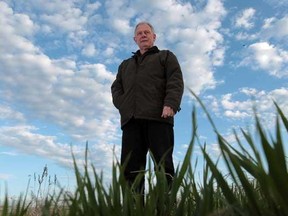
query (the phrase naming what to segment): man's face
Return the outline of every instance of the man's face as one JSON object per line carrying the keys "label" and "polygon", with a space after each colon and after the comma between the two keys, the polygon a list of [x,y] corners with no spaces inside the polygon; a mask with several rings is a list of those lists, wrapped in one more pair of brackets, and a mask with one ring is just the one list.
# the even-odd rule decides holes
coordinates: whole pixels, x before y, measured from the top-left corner
{"label": "man's face", "polygon": [[138,26],[135,33],[134,40],[138,46],[139,46],[140,50],[144,50],[149,48],[153,46],[156,38],[156,34],[152,32],[152,31],[149,25],[145,24],[142,24]]}

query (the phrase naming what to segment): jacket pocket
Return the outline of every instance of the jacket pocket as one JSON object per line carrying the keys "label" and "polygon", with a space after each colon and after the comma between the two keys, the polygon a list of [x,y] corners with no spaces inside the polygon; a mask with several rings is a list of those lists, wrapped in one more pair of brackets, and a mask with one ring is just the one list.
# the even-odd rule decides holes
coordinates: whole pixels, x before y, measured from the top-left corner
{"label": "jacket pocket", "polygon": [[113,98],[113,103],[115,107],[119,110],[123,102],[123,95],[120,95],[115,98]]}

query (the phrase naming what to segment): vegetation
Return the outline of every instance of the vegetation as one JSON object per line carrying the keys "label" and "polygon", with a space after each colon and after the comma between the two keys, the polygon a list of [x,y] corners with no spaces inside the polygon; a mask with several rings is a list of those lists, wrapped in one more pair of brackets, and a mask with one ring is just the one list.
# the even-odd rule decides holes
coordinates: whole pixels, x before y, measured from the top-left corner
{"label": "vegetation", "polygon": [[[132,187],[128,187],[123,176],[122,168],[117,161],[112,169],[112,180],[109,186],[105,185],[102,174],[97,174],[93,164],[88,164],[88,150],[86,150],[86,162],[83,169],[77,165],[74,158],[74,166],[77,183],[77,188],[73,194],[62,191],[54,195],[48,195],[38,208],[38,215],[86,215],[118,215],[150,215],[177,215],[181,216],[190,215],[210,216],[223,215],[269,215],[274,216],[288,215],[288,181],[287,164],[282,136],[288,132],[288,120],[284,115],[281,109],[275,104],[277,113],[274,137],[266,133],[255,111],[255,127],[259,143],[257,143],[249,131],[241,130],[241,134],[234,133],[238,146],[232,145],[219,133],[207,111],[199,100],[215,132],[221,152],[221,157],[215,162],[208,153],[205,145],[201,147],[205,163],[203,167],[203,182],[196,181],[195,174],[196,165],[192,166],[191,161],[194,146],[198,139],[196,115],[195,108],[192,114],[192,122],[193,126],[191,143],[188,148],[182,165],[177,167],[175,178],[170,189],[167,184],[164,171],[158,166],[154,172],[150,163],[146,174],[147,178],[147,191],[145,195],[137,194],[134,189],[137,185],[138,181],[144,173],[140,174]],[[10,204],[7,198],[0,205],[2,209],[2,215],[30,215],[34,205],[23,196],[15,203]],[[225,164],[230,174],[222,173],[218,165],[221,159]],[[249,151],[243,147],[243,141],[251,147]],[[285,131],[281,130],[283,124]],[[245,138],[240,140],[240,135]]]}

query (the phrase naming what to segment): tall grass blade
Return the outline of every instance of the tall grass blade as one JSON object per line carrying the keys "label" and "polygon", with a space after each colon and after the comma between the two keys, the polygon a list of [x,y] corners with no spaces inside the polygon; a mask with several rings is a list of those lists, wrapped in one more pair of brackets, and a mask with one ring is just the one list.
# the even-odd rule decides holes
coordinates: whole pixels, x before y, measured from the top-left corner
{"label": "tall grass blade", "polygon": [[288,132],[288,120],[285,116],[283,112],[276,102],[274,102],[275,107],[276,105],[277,112],[280,116],[283,123],[285,127],[287,132]]}
{"label": "tall grass blade", "polygon": [[[274,202],[281,206],[281,210],[282,208],[288,215],[288,205],[287,194],[288,188],[287,181],[288,183],[287,174],[287,170],[281,166],[278,165],[281,164],[286,163],[285,158],[284,159],[285,162],[278,161],[280,160],[278,159],[283,160],[283,157],[279,159],[278,151],[274,148],[270,144],[262,128],[259,120],[257,116],[256,117],[256,122],[257,130],[259,134],[261,141],[262,146],[264,151],[268,166],[268,172],[271,184],[270,183],[271,188],[270,189],[274,198]],[[280,157],[282,154],[281,152]]]}
{"label": "tall grass blade", "polygon": [[2,207],[2,216],[7,216],[8,215],[9,207],[8,195],[7,192],[4,199],[4,203]]}
{"label": "tall grass blade", "polygon": [[232,153],[228,151],[227,152],[228,156],[230,159],[231,163],[232,163],[238,178],[241,183],[243,189],[247,197],[247,203],[243,203],[245,204],[249,207],[250,213],[250,214],[255,215],[261,215],[261,211],[260,210],[261,208],[258,203],[259,198],[255,192],[254,188],[251,184],[249,180],[241,168],[241,162],[240,164],[241,159],[240,159]]}
{"label": "tall grass blade", "polygon": [[216,134],[219,134],[217,129],[214,123],[214,122],[211,117],[205,106],[199,97],[190,89],[189,90],[190,92],[196,99],[201,106],[207,117],[212,127]]}
{"label": "tall grass blade", "polygon": [[214,164],[212,160],[209,156],[204,150],[202,146],[201,148],[202,152],[207,163],[210,169],[213,174],[213,175],[219,186],[220,186],[223,193],[228,203],[233,206],[234,205],[237,203],[237,200],[235,196],[229,186],[225,179],[221,173],[217,168],[215,164]]}

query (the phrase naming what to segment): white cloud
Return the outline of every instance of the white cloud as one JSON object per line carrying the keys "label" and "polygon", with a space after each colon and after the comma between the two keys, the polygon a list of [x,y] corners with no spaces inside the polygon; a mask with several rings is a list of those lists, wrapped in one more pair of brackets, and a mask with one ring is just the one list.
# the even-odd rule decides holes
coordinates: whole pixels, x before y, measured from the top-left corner
{"label": "white cloud", "polygon": [[14,120],[22,122],[26,119],[25,118],[23,114],[19,112],[14,110],[10,107],[5,105],[1,105],[0,103],[0,120]]}
{"label": "white cloud", "polygon": [[89,44],[85,44],[87,45],[83,48],[82,53],[84,55],[88,57],[93,57],[96,53],[97,51],[94,44],[90,43]]}
{"label": "white cloud", "polygon": [[253,8],[248,8],[239,13],[236,18],[235,22],[235,26],[240,28],[251,29],[254,25],[253,21],[255,14],[256,10]]}
{"label": "white cloud", "polygon": [[[253,107],[257,107],[257,112],[262,114],[260,116],[263,121],[265,121],[267,126],[273,126],[272,123],[275,116],[275,107],[273,101],[277,103],[284,113],[288,114],[288,88],[281,88],[275,89],[270,91],[258,90],[254,88],[245,88],[239,89],[238,93],[230,93],[222,95],[220,99],[213,96],[205,97],[205,103],[209,108],[211,107],[215,114],[219,117],[228,117],[228,119],[235,119],[251,121],[254,114]],[[236,98],[242,98],[240,99]]]}
{"label": "white cloud", "polygon": [[[223,64],[225,49],[223,43],[223,37],[219,32],[221,25],[221,19],[226,15],[226,11],[221,1],[210,0],[201,10],[196,11],[190,3],[180,4],[175,5],[175,1],[171,1],[166,10],[153,13],[151,20],[156,23],[156,29],[159,28],[160,33],[158,40],[162,44],[175,47],[173,51],[179,59],[185,79],[185,85],[197,93],[208,88],[213,88],[216,86],[217,82],[214,77],[214,67]],[[164,18],[168,22],[161,22]],[[166,4],[170,2],[168,0]]]}
{"label": "white cloud", "polygon": [[130,6],[128,1],[108,0],[109,1],[105,1],[105,7],[109,17],[106,21],[116,32],[121,34],[125,36],[125,37],[130,35],[131,39],[132,37],[133,28],[134,27],[130,26],[130,19],[137,13],[134,9],[133,5],[134,1]]}
{"label": "white cloud", "polygon": [[[25,153],[31,155],[37,155],[43,157],[48,158],[65,167],[71,168],[73,167],[72,152],[76,159],[78,165],[83,164],[83,160],[85,151],[85,144],[81,145],[71,145],[57,142],[57,138],[53,136],[48,136],[37,133],[38,129],[34,127],[26,125],[17,125],[19,126],[7,127],[0,127],[0,143],[9,143],[9,147],[13,147],[17,148],[17,151]],[[106,170],[108,172],[111,170],[112,162],[114,158],[113,150],[115,155],[119,155],[120,150],[119,146],[113,146],[107,143],[100,143],[96,145],[92,143],[88,143],[89,155],[89,159],[95,164],[95,168],[100,171],[100,169]]]}
{"label": "white cloud", "polygon": [[288,51],[284,50],[266,42],[260,42],[252,44],[248,47],[249,53],[246,58],[245,57],[241,64],[249,66],[257,70],[261,69],[266,71],[271,75],[276,77],[280,77],[287,76],[288,74]]}
{"label": "white cloud", "polygon": [[91,3],[86,5],[87,10],[85,12],[89,14],[93,14],[103,5],[99,2],[94,2],[96,3]]}
{"label": "white cloud", "polygon": [[104,50],[103,54],[108,57],[111,57],[112,58],[115,53],[114,52],[114,48],[110,47],[108,47]]}
{"label": "white cloud", "polygon": [[[270,41],[271,39],[275,39],[279,42],[280,41],[285,43],[282,44],[285,44],[288,38],[288,26],[287,24],[288,20],[288,16],[286,15],[280,18],[276,17],[270,17],[263,20],[259,30],[255,29],[259,27],[254,25],[254,23],[247,21],[245,25],[243,21],[243,25],[246,26],[246,29],[257,30],[255,31],[257,32],[237,32],[235,36],[237,40],[257,40],[262,42],[265,41]],[[239,24],[235,23],[235,26],[240,27],[241,27],[240,23],[242,22],[238,21]],[[253,16],[252,20],[254,20],[258,19],[257,17]],[[252,28],[255,27],[254,29]]]}
{"label": "white cloud", "polygon": [[[34,30],[34,26],[32,22],[27,15],[23,14],[14,14],[12,10],[3,2],[0,2],[0,12],[1,16],[0,23],[2,27],[0,30],[0,38],[1,36],[0,44],[2,52],[2,56],[4,50],[9,50],[10,54],[22,52],[23,49],[26,52],[37,52],[40,50],[32,44],[25,36],[32,36]],[[22,32],[21,29],[26,29]]]}
{"label": "white cloud", "polygon": [[[1,25],[7,23],[8,21],[9,25],[9,28],[4,30],[7,31],[8,29],[9,33],[11,31],[16,34],[23,36],[29,36],[33,35],[35,30],[38,28],[37,25],[35,25],[28,15],[24,14],[21,14],[13,11],[6,3],[1,1],[0,4],[0,10],[2,14],[0,22],[1,22]],[[13,19],[10,19],[11,16],[13,16]]]}
{"label": "white cloud", "polygon": [[260,35],[265,38],[267,39],[274,38],[279,39],[283,39],[288,38],[288,17],[287,15],[283,17],[279,19],[278,19],[274,17],[268,18],[264,20],[263,28],[261,31]]}
{"label": "white cloud", "polygon": [[284,112],[288,113],[288,100],[287,102],[288,96],[288,89],[283,87],[282,88],[276,89],[274,89],[274,90],[270,92],[268,97],[272,99],[282,108]]}
{"label": "white cloud", "polygon": [[272,17],[264,19],[263,29],[267,29],[272,27],[270,26],[273,26],[274,21],[275,23],[276,18],[275,17]]}
{"label": "white cloud", "polygon": [[249,40],[247,41],[251,40],[254,40],[259,38],[259,34],[252,34],[245,32],[240,32],[236,34],[235,37],[237,40],[241,40],[245,41],[243,40]]}
{"label": "white cloud", "polygon": [[213,158],[219,158],[220,154],[221,156],[221,151],[220,147],[218,143],[213,143],[209,145],[209,151],[208,151],[211,155],[212,153]]}
{"label": "white cloud", "polygon": [[112,27],[120,33],[124,34],[122,35],[127,35],[131,32],[132,28],[129,24],[129,20],[125,19],[114,19],[112,22]]}
{"label": "white cloud", "polygon": [[283,9],[288,6],[288,4],[287,0],[266,0],[264,1],[271,5],[271,7],[277,8],[280,9],[280,8]]}
{"label": "white cloud", "polygon": [[[233,110],[238,109],[243,110],[247,110],[251,109],[251,101],[248,101],[250,100],[244,102],[238,101],[231,101],[231,99],[233,95],[231,94],[227,94],[222,96],[221,103],[222,107],[226,110]],[[240,112],[239,111],[237,115],[236,113],[236,116],[239,115]],[[228,113],[231,115],[231,112]]]}
{"label": "white cloud", "polygon": [[[2,51],[0,55],[0,73],[1,77],[0,84],[1,99],[8,103],[14,104],[13,109],[8,106],[1,105],[1,120],[6,121],[14,119],[15,125],[0,127],[0,144],[12,146],[26,153],[45,157],[67,166],[71,165],[71,158],[70,145],[59,142],[57,137],[41,134],[41,130],[32,125],[23,125],[23,120],[29,121],[37,119],[50,125],[55,125],[62,133],[67,134],[69,140],[73,138],[72,143],[89,141],[97,149],[97,163],[103,167],[111,160],[110,153],[107,149],[111,148],[111,143],[116,140],[117,134],[119,117],[112,104],[110,88],[114,75],[102,64],[77,63],[75,59],[62,57],[54,60],[42,52],[34,43],[30,36],[34,31],[34,23],[28,16],[20,13],[16,16],[11,9],[4,3],[0,2],[2,4],[1,11],[1,41],[0,46]],[[80,18],[78,25],[76,19],[70,19],[69,15],[77,17],[81,16],[81,12],[74,10],[75,14],[67,15],[69,19],[67,25],[75,25],[66,29],[66,31],[74,31],[83,27],[76,27],[83,24]],[[27,28],[25,35],[19,33],[16,28],[20,24]],[[66,24],[58,20],[61,27],[65,28]],[[79,148],[78,152],[84,153],[84,148]],[[57,18],[61,19],[66,18],[61,15]],[[85,54],[92,54],[88,49]]]}
{"label": "white cloud", "polygon": [[87,21],[87,17],[83,16],[81,10],[74,8],[70,8],[72,9],[65,10],[62,14],[56,13],[58,14],[47,15],[45,14],[40,17],[42,21],[44,21],[46,23],[51,25],[57,29],[61,31],[66,31],[68,32],[73,31],[77,31],[82,29],[85,25]]}
{"label": "white cloud", "polygon": [[229,117],[227,118],[239,119],[245,118],[247,117],[251,117],[249,116],[251,115],[246,112],[245,111],[241,112],[238,110],[235,111],[227,110],[224,112],[224,116]]}
{"label": "white cloud", "polygon": [[214,66],[219,66],[223,65],[224,61],[225,53],[225,49],[224,47],[220,47],[214,50],[213,51],[211,57],[213,67]]}

